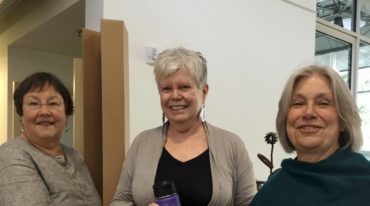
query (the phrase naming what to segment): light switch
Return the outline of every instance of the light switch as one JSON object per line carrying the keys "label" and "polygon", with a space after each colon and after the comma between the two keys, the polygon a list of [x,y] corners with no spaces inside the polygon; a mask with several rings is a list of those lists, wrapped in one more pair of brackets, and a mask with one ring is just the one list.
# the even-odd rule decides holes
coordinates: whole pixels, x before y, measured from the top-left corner
{"label": "light switch", "polygon": [[154,64],[156,58],[158,54],[158,49],[154,47],[145,47],[145,53],[146,59],[146,63],[151,65]]}

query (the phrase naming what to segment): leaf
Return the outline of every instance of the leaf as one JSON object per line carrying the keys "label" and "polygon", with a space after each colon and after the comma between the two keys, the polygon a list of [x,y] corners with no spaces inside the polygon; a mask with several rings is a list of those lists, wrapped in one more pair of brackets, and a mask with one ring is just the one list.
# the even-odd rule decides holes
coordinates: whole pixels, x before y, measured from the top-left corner
{"label": "leaf", "polygon": [[265,165],[271,169],[273,168],[273,166],[270,160],[268,159],[263,155],[259,153],[258,152],[257,156]]}

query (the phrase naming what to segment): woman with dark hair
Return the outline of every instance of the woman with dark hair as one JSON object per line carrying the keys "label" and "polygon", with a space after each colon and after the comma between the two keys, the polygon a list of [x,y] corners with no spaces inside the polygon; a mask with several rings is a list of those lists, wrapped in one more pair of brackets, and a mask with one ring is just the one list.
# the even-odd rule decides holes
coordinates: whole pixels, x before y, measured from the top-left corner
{"label": "woman with dark hair", "polygon": [[304,206],[345,206],[352,205],[361,206],[370,205],[370,163],[362,154],[358,153],[362,145],[361,121],[356,104],[347,85],[335,70],[329,67],[310,65],[300,69],[291,75],[287,82],[280,99],[276,123],[276,127],[280,142],[287,153],[296,152],[296,158],[282,160],[281,169],[274,173],[259,191],[252,202],[253,206],[279,205]]}
{"label": "woman with dark hair", "polygon": [[36,205],[40,206],[45,205],[73,205],[100,206],[101,202],[100,198],[96,190],[88,169],[80,155],[77,151],[64,145],[60,142],[63,131],[66,127],[67,121],[69,117],[73,112],[73,102],[70,93],[58,78],[49,73],[43,72],[39,72],[31,75],[24,79],[17,88],[14,93],[14,101],[17,113],[22,124],[22,132],[20,136],[0,146],[0,205],[13,206]]}

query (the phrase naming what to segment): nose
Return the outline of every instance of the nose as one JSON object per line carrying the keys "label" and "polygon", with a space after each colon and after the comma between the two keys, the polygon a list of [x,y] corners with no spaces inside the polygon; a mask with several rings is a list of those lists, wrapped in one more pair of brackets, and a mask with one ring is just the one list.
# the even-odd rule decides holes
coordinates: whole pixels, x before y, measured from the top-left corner
{"label": "nose", "polygon": [[179,90],[175,89],[174,89],[171,96],[173,99],[180,99],[181,97],[181,92]]}
{"label": "nose", "polygon": [[39,114],[44,115],[49,115],[50,113],[50,109],[48,105],[46,104],[42,104],[40,105]]}
{"label": "nose", "polygon": [[307,120],[316,118],[317,116],[315,106],[313,103],[308,103],[306,107],[303,114],[303,118]]}

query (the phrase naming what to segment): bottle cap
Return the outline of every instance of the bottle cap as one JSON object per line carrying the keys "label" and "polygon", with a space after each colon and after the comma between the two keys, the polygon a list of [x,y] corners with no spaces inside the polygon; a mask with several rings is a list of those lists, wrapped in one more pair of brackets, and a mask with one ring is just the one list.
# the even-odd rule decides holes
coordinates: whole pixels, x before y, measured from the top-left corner
{"label": "bottle cap", "polygon": [[155,197],[161,197],[171,195],[176,193],[176,190],[174,182],[165,180],[163,181],[158,182],[153,185],[153,189]]}

